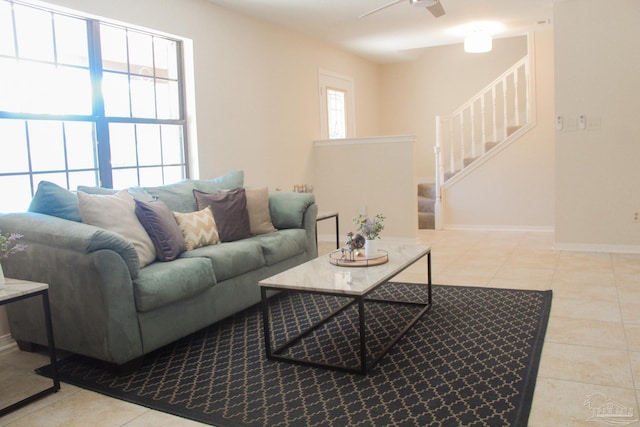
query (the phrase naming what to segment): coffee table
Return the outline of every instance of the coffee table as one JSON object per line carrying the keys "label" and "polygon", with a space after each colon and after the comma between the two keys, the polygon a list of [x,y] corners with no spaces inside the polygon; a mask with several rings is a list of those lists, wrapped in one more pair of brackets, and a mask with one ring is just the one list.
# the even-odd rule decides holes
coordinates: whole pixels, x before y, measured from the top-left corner
{"label": "coffee table", "polygon": [[[388,252],[388,262],[380,265],[361,267],[347,267],[330,264],[328,254],[315,259],[260,281],[266,356],[269,360],[277,360],[362,374],[366,374],[386,353],[432,306],[431,272],[431,251],[429,246],[410,244],[387,244],[379,243],[379,250]],[[353,304],[357,304],[358,316],[360,367],[353,367],[330,364],[287,356],[281,353],[301,339],[314,331],[321,325]],[[282,291],[339,296],[347,298],[348,302],[330,313],[281,345],[272,349],[269,301],[268,291]],[[365,301],[371,301],[387,303],[416,305],[422,307],[405,328],[401,330],[381,352],[368,361],[366,347],[366,324]],[[371,293],[388,282],[394,277],[425,256],[427,257],[427,302],[404,301],[370,298]]]}

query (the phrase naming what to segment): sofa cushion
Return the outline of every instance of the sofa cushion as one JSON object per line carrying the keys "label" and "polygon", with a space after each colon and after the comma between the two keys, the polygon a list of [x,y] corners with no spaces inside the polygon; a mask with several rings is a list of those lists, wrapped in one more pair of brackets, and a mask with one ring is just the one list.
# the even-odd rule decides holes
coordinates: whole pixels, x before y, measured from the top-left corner
{"label": "sofa cushion", "polygon": [[193,181],[189,180],[186,180],[175,183],[156,187],[144,187],[144,190],[159,200],[163,201],[169,208],[171,210],[177,212],[193,212],[197,210],[196,202],[193,197],[192,192],[195,187]]}
{"label": "sofa cushion", "polygon": [[186,250],[191,250],[206,246],[220,242],[218,230],[210,206],[197,212],[185,213],[174,212],[173,214],[181,231],[185,241]]}
{"label": "sofa cushion", "polygon": [[255,237],[249,240],[256,241],[261,245],[266,265],[273,265],[307,251],[307,242],[306,231],[303,229],[286,229],[273,233],[265,234]]}
{"label": "sofa cushion", "polygon": [[156,259],[156,252],[153,243],[143,227],[138,220],[135,213],[135,203],[133,198],[125,189],[114,195],[91,195],[78,191],[79,209],[82,222],[118,233],[133,244],[139,259],[140,267],[144,267]]}
{"label": "sofa cushion", "polygon": [[193,181],[196,189],[202,192],[209,193],[215,193],[221,190],[228,190],[238,188],[242,188],[244,184],[244,171],[234,171],[213,179],[202,179]]}
{"label": "sofa cushion", "polygon": [[150,311],[193,296],[198,294],[216,284],[211,261],[206,258],[182,258],[164,263],[156,262],[140,270],[138,277],[134,280],[133,285],[136,308],[139,312]]}
{"label": "sofa cushion", "polygon": [[276,230],[272,223],[269,207],[269,196],[267,187],[263,187],[261,188],[245,188],[245,191],[247,203],[247,209],[249,216],[250,230],[252,234],[257,235],[274,232]]}
{"label": "sofa cushion", "polygon": [[199,210],[193,196],[193,190],[196,189],[200,191],[212,193],[222,189],[232,189],[242,187],[244,182],[244,171],[234,171],[213,179],[186,180],[171,184],[154,187],[143,187],[146,192],[164,202],[172,211],[189,213]]}
{"label": "sofa cushion", "polygon": [[153,242],[157,254],[157,258],[161,261],[170,261],[186,250],[186,244],[181,230],[172,212],[161,200],[146,202],[135,200],[135,212],[138,219]]}
{"label": "sofa cushion", "polygon": [[182,258],[205,257],[211,260],[215,276],[218,283],[264,266],[265,262],[261,245],[252,238],[243,240],[208,246],[185,252],[180,257]]}
{"label": "sofa cushion", "polygon": [[81,223],[81,219],[78,206],[78,198],[76,194],[56,184],[46,181],[41,181],[27,211],[38,213],[45,214]]}
{"label": "sofa cushion", "polygon": [[209,193],[204,193],[197,190],[193,191],[199,209],[203,209],[208,206],[211,207],[219,233],[221,242],[230,242],[245,239],[251,236],[249,217],[247,209],[247,202],[244,188],[234,189],[236,190],[222,191],[213,194]]}

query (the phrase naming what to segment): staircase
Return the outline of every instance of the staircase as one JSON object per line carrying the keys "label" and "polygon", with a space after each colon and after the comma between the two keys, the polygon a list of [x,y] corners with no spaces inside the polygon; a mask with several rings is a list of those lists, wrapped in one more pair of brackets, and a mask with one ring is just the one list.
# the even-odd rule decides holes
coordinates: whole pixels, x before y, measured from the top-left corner
{"label": "staircase", "polygon": [[435,229],[435,204],[437,191],[435,183],[420,183],[418,186],[418,221],[419,229]]}
{"label": "staircase", "polygon": [[[450,115],[436,117],[436,144],[434,148],[436,164],[435,203],[434,212],[436,229],[442,209],[442,189],[455,183],[529,130],[534,124],[533,83],[530,73],[531,66],[530,59],[534,55],[527,55],[520,60]],[[422,214],[420,194],[428,190],[418,188],[419,203],[419,218]]]}

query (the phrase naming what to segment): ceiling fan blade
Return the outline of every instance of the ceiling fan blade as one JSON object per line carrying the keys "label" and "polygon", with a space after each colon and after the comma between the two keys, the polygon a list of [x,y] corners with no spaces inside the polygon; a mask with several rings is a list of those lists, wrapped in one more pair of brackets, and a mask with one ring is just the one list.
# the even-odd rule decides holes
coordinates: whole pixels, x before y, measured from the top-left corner
{"label": "ceiling fan blade", "polygon": [[400,3],[407,0],[395,0],[393,1],[363,14],[359,16],[359,18],[363,18],[367,16],[387,8],[399,3]]}
{"label": "ceiling fan blade", "polygon": [[431,12],[431,14],[436,18],[437,18],[445,14],[445,11],[440,1],[438,0],[434,5],[425,7]]}

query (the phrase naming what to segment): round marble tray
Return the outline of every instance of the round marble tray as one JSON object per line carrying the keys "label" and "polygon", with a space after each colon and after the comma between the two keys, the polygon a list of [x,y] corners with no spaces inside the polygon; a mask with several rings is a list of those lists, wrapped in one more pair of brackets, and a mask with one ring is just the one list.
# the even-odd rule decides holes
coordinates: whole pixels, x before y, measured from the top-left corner
{"label": "round marble tray", "polygon": [[339,266],[352,267],[362,267],[373,266],[383,264],[388,262],[388,252],[383,250],[378,250],[378,253],[374,256],[365,256],[363,250],[357,252],[351,260],[349,253],[345,250],[339,249],[329,253],[329,260],[331,264]]}

